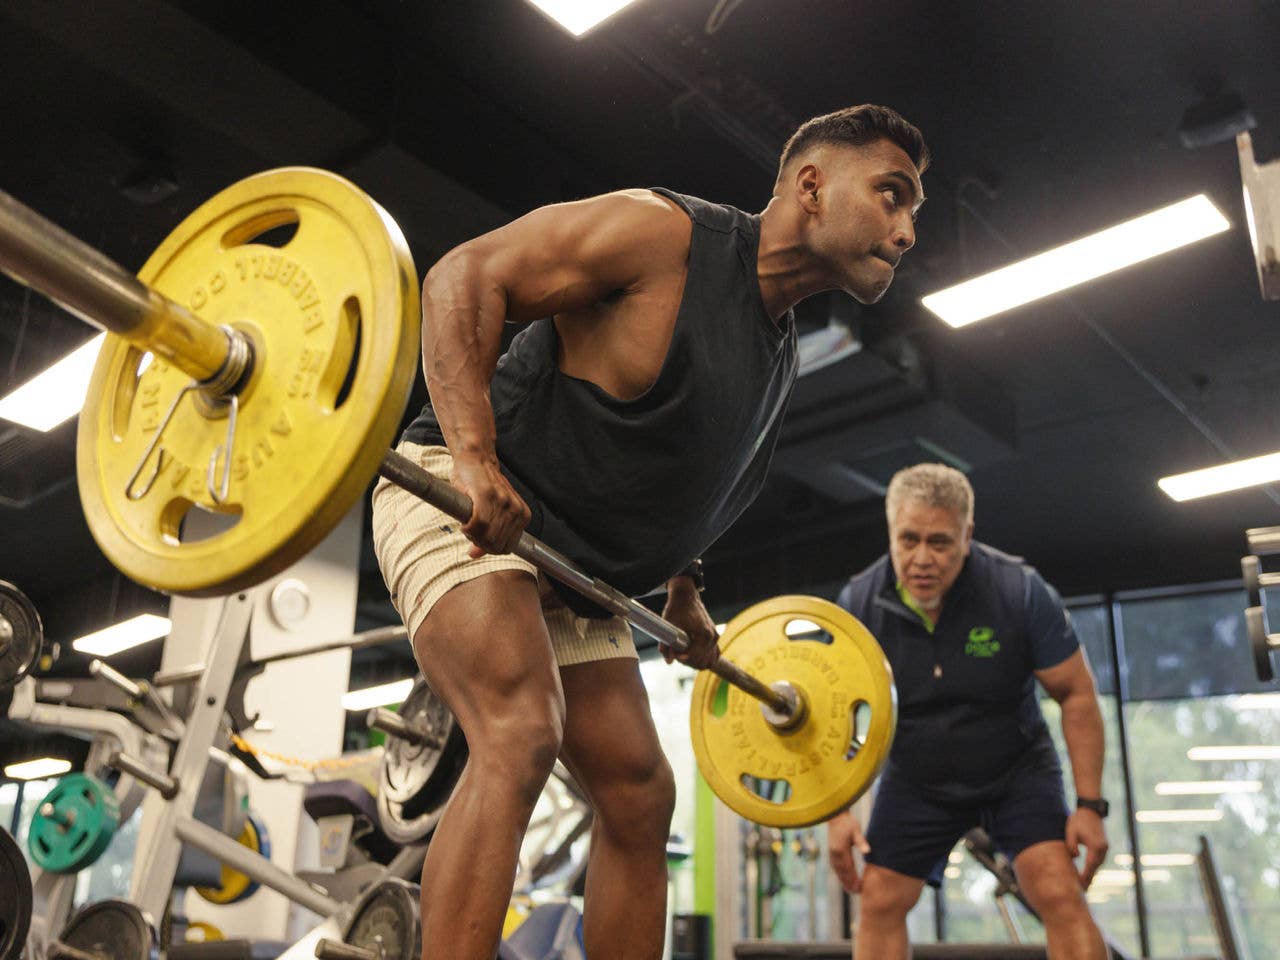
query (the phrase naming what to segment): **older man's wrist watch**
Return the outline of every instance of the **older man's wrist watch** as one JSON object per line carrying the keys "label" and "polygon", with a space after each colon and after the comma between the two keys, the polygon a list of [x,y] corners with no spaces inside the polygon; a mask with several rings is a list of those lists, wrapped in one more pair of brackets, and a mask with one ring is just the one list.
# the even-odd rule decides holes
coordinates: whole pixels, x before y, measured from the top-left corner
{"label": "older man's wrist watch", "polygon": [[1090,798],[1078,797],[1076,803],[1077,808],[1090,810],[1097,814],[1100,818],[1106,818],[1109,813],[1109,803],[1106,799],[1100,798]]}

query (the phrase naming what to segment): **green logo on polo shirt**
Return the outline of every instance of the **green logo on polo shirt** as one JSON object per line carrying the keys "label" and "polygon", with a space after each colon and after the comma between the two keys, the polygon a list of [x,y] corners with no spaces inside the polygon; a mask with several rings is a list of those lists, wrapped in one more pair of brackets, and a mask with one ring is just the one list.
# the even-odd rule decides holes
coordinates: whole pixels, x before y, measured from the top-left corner
{"label": "green logo on polo shirt", "polygon": [[994,639],[995,635],[994,629],[990,627],[975,627],[970,630],[965,648],[966,655],[974,657],[987,658],[995,656],[1001,649],[999,642]]}

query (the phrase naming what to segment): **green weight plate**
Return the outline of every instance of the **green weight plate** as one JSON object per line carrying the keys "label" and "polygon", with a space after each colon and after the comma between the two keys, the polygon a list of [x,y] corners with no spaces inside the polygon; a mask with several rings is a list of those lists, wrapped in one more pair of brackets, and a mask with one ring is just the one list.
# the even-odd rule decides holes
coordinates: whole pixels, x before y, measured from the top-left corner
{"label": "green weight plate", "polygon": [[112,790],[98,778],[74,772],[61,778],[49,792],[40,804],[30,826],[28,847],[34,862],[48,872],[64,874],[74,873],[94,863],[108,847],[119,825],[120,815],[118,803]]}

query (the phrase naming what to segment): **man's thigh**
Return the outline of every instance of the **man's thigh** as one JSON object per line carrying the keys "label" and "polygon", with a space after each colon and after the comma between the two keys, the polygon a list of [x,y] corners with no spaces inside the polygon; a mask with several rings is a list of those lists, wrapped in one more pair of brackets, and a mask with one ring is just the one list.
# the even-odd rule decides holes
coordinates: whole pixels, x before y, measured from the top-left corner
{"label": "man's thigh", "polygon": [[885,776],[876,797],[866,835],[870,851],[866,858],[868,863],[938,886],[941,881],[948,854],[963,834],[977,823],[978,809],[962,804],[943,804],[926,797],[914,786],[900,777]]}
{"label": "man's thigh", "polygon": [[1052,841],[1064,841],[1067,812],[1061,769],[1052,745],[1036,750],[1009,781],[1001,795],[982,809],[982,826],[988,831],[997,847],[1012,861],[1030,847]]}
{"label": "man's thigh", "polygon": [[544,707],[558,707],[562,692],[550,640],[543,618],[535,579],[524,571],[506,570],[480,576],[458,584],[440,598],[421,621],[413,640],[414,655],[427,682],[446,702],[470,737],[487,720],[506,717],[513,711],[526,709],[531,701],[552,700]]}

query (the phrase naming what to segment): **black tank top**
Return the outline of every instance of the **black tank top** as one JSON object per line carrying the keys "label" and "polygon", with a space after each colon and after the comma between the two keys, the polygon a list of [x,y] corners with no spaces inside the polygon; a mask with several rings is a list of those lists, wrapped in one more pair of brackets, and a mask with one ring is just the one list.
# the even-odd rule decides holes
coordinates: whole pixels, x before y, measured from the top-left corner
{"label": "black tank top", "polygon": [[[797,338],[791,311],[776,323],[766,313],[758,281],[759,216],[658,188],[655,192],[677,203],[693,221],[686,282],[668,352],[655,383],[637,399],[619,400],[590,382],[563,374],[557,367],[558,332],[551,318],[536,321],[518,334],[499,361],[491,385],[491,398],[497,431],[497,452],[504,473],[534,513],[528,530],[602,580],[631,596],[651,592],[707,549],[754,499],[764,482],[797,371]],[[429,401],[402,438],[426,446],[443,444],[442,434]],[[573,610],[591,617],[604,612],[566,587],[560,593]]]}

